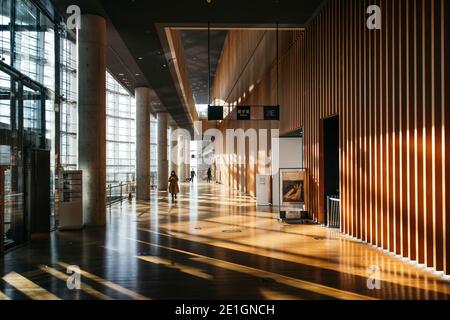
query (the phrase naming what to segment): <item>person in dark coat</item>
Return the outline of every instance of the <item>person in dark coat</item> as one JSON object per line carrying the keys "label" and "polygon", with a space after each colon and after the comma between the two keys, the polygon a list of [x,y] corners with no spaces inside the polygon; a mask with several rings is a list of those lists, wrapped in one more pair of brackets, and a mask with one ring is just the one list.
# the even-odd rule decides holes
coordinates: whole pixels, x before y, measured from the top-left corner
{"label": "person in dark coat", "polygon": [[170,193],[172,197],[172,201],[174,201],[177,197],[178,192],[179,194],[179,187],[178,182],[179,180],[175,172],[176,171],[172,171],[168,181],[169,181],[169,193]]}

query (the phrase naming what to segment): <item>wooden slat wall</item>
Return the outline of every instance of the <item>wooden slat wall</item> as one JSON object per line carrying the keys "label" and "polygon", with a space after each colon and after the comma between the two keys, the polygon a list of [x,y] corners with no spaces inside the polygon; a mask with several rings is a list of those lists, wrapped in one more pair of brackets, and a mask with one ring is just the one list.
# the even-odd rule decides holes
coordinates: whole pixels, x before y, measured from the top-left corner
{"label": "wooden slat wall", "polygon": [[[449,48],[449,3],[444,0],[382,0],[374,1],[346,0],[340,1],[334,0],[328,5],[307,29],[303,42],[297,42],[296,47],[305,47],[303,70],[294,61],[285,61],[285,69],[294,66],[297,78],[304,83],[296,90],[306,93],[304,109],[299,111],[296,103],[289,103],[297,94],[289,87],[292,80],[290,73],[282,75],[284,89],[283,96],[288,102],[282,102],[283,110],[282,132],[303,126],[305,134],[305,162],[311,173],[311,199],[313,215],[320,221],[324,218],[319,205],[320,167],[319,150],[320,120],[339,113],[341,130],[340,142],[342,217],[342,232],[423,264],[449,273],[447,224],[449,220],[445,197],[449,182],[448,165],[445,161],[445,142],[449,140],[447,128],[450,90],[448,65]],[[382,12],[382,30],[373,31],[366,28],[366,8],[372,4],[380,5]]]}
{"label": "wooden slat wall", "polygon": [[[320,124],[322,119],[340,114],[340,160],[341,226],[342,232],[419,263],[450,274],[450,215],[446,198],[450,185],[450,167],[446,159],[450,135],[450,0],[331,0],[304,32],[291,35],[289,49],[280,62],[280,95],[281,111],[280,132],[285,133],[303,127],[305,163],[310,173],[310,212],[318,222],[323,222],[323,210],[320,197],[321,172],[320,165]],[[367,6],[378,4],[382,11],[382,30],[370,30],[366,28]],[[273,83],[273,70],[260,83],[261,90],[275,90],[267,83]],[[247,100],[256,103],[264,98],[257,89]]]}
{"label": "wooden slat wall", "polygon": [[[230,105],[241,97],[241,104],[262,105],[271,105],[276,104],[276,67],[275,63],[276,57],[276,33],[272,31],[257,31],[231,30],[228,34],[217,70],[212,89],[212,100],[221,100]],[[260,173],[270,174],[270,164],[264,164],[262,160],[250,165],[249,142],[247,139],[245,150],[245,165],[236,164],[237,155],[236,138],[234,153],[221,155],[220,170],[222,183],[233,188],[254,196],[256,195],[256,175]],[[267,146],[266,154],[270,157],[271,147],[271,130],[280,128],[279,121],[266,121],[256,120],[246,121],[224,120],[219,126],[225,138],[227,129],[266,129],[268,134],[266,138],[256,138],[260,150],[263,146]],[[280,54],[284,55],[291,52],[288,47],[293,41],[293,36],[304,31],[293,32],[280,30]],[[262,108],[252,110],[258,114],[256,118],[260,119],[262,115]],[[254,89],[250,92],[251,84]],[[258,157],[257,153],[254,157]]]}

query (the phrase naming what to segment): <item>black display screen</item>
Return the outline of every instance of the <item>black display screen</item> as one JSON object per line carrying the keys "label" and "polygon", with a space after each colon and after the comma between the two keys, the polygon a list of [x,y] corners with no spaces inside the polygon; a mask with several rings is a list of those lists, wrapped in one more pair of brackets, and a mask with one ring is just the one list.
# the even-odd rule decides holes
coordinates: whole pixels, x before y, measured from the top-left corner
{"label": "black display screen", "polygon": [[223,120],[223,106],[208,106],[208,120],[212,121],[216,121]]}
{"label": "black display screen", "polygon": [[271,120],[276,121],[280,119],[280,113],[279,106],[264,106],[264,120]]}

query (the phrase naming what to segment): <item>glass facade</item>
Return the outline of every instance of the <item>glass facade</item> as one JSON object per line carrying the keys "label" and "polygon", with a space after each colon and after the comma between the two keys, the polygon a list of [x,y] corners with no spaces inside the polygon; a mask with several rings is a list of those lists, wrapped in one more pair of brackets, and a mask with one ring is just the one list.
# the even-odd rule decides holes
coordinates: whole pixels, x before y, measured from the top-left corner
{"label": "glass facade", "polygon": [[[107,184],[116,184],[122,182],[135,182],[136,147],[135,98],[107,71],[106,96],[106,112],[107,122],[106,126],[107,170]],[[66,40],[66,47],[63,51],[68,58],[64,59],[63,75],[62,79],[64,83],[66,101],[62,104],[61,127],[61,160],[63,167],[74,170],[77,166],[77,124],[76,77],[76,61],[74,57],[76,53],[76,47],[74,43]],[[151,116],[151,184],[156,186],[157,168],[157,125],[156,118]]]}
{"label": "glass facade", "polygon": [[66,37],[62,38],[60,56],[61,54],[61,94],[63,98],[61,102],[61,127],[60,131],[61,145],[61,154],[60,159],[62,167],[68,170],[73,170],[77,169],[78,158],[77,156],[78,152],[77,135],[78,124],[77,119],[78,119],[77,98],[77,52],[75,42],[70,39],[68,34]]}
{"label": "glass facade", "polygon": [[151,145],[150,150],[151,166],[150,170],[151,176],[150,181],[151,179],[151,184],[152,188],[156,188],[157,186],[157,175],[158,171],[157,160],[157,118],[152,115],[150,116],[151,130],[151,137],[150,135]]}
{"label": "glass facade", "polygon": [[56,58],[56,45],[60,39],[59,32],[55,26],[60,26],[61,19],[57,19],[44,8],[50,7],[47,0],[38,1],[22,0],[0,0],[0,161],[0,169],[4,174],[4,187],[1,191],[5,202],[3,225],[5,235],[2,241],[7,248],[25,242],[32,231],[29,222],[34,200],[25,195],[36,189],[31,178],[38,172],[45,169],[41,166],[33,166],[35,159],[35,149],[45,149],[50,160],[50,202],[51,210],[48,214],[53,218],[53,175],[55,163],[54,145],[55,127],[55,99],[60,98],[56,91],[60,60]]}
{"label": "glass facade", "polygon": [[[55,11],[48,0],[0,0],[0,169],[4,174],[4,195],[5,201],[4,224],[5,236],[4,243],[9,247],[26,241],[30,234],[27,219],[28,201],[25,197],[27,187],[27,179],[31,150],[36,148],[48,150],[50,161],[50,197],[52,222],[54,223],[54,179],[58,158],[63,169],[70,170],[78,169],[77,49],[74,32],[65,29],[62,17],[54,17]],[[106,144],[107,156],[107,184],[135,181],[136,119],[134,97],[107,72],[106,112],[107,132]],[[151,183],[154,188],[157,183],[157,119],[151,116]]]}
{"label": "glass facade", "polygon": [[106,114],[107,120],[106,146],[107,148],[107,184],[132,181],[135,181],[135,145],[136,141],[135,118],[135,99],[128,93],[126,89],[122,86],[107,72]]}

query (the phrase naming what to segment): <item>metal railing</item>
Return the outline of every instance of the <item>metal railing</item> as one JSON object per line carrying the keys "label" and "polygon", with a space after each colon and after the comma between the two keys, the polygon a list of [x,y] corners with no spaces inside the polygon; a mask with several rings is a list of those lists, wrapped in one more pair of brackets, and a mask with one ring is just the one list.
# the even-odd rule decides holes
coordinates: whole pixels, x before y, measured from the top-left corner
{"label": "metal railing", "polygon": [[106,198],[107,206],[111,206],[115,204],[120,203],[120,204],[125,200],[130,198],[131,196],[135,191],[135,183],[133,182],[121,182],[117,184],[108,184],[106,190]]}
{"label": "metal railing", "polygon": [[340,228],[340,200],[338,196],[327,196],[327,227],[332,228]]}

